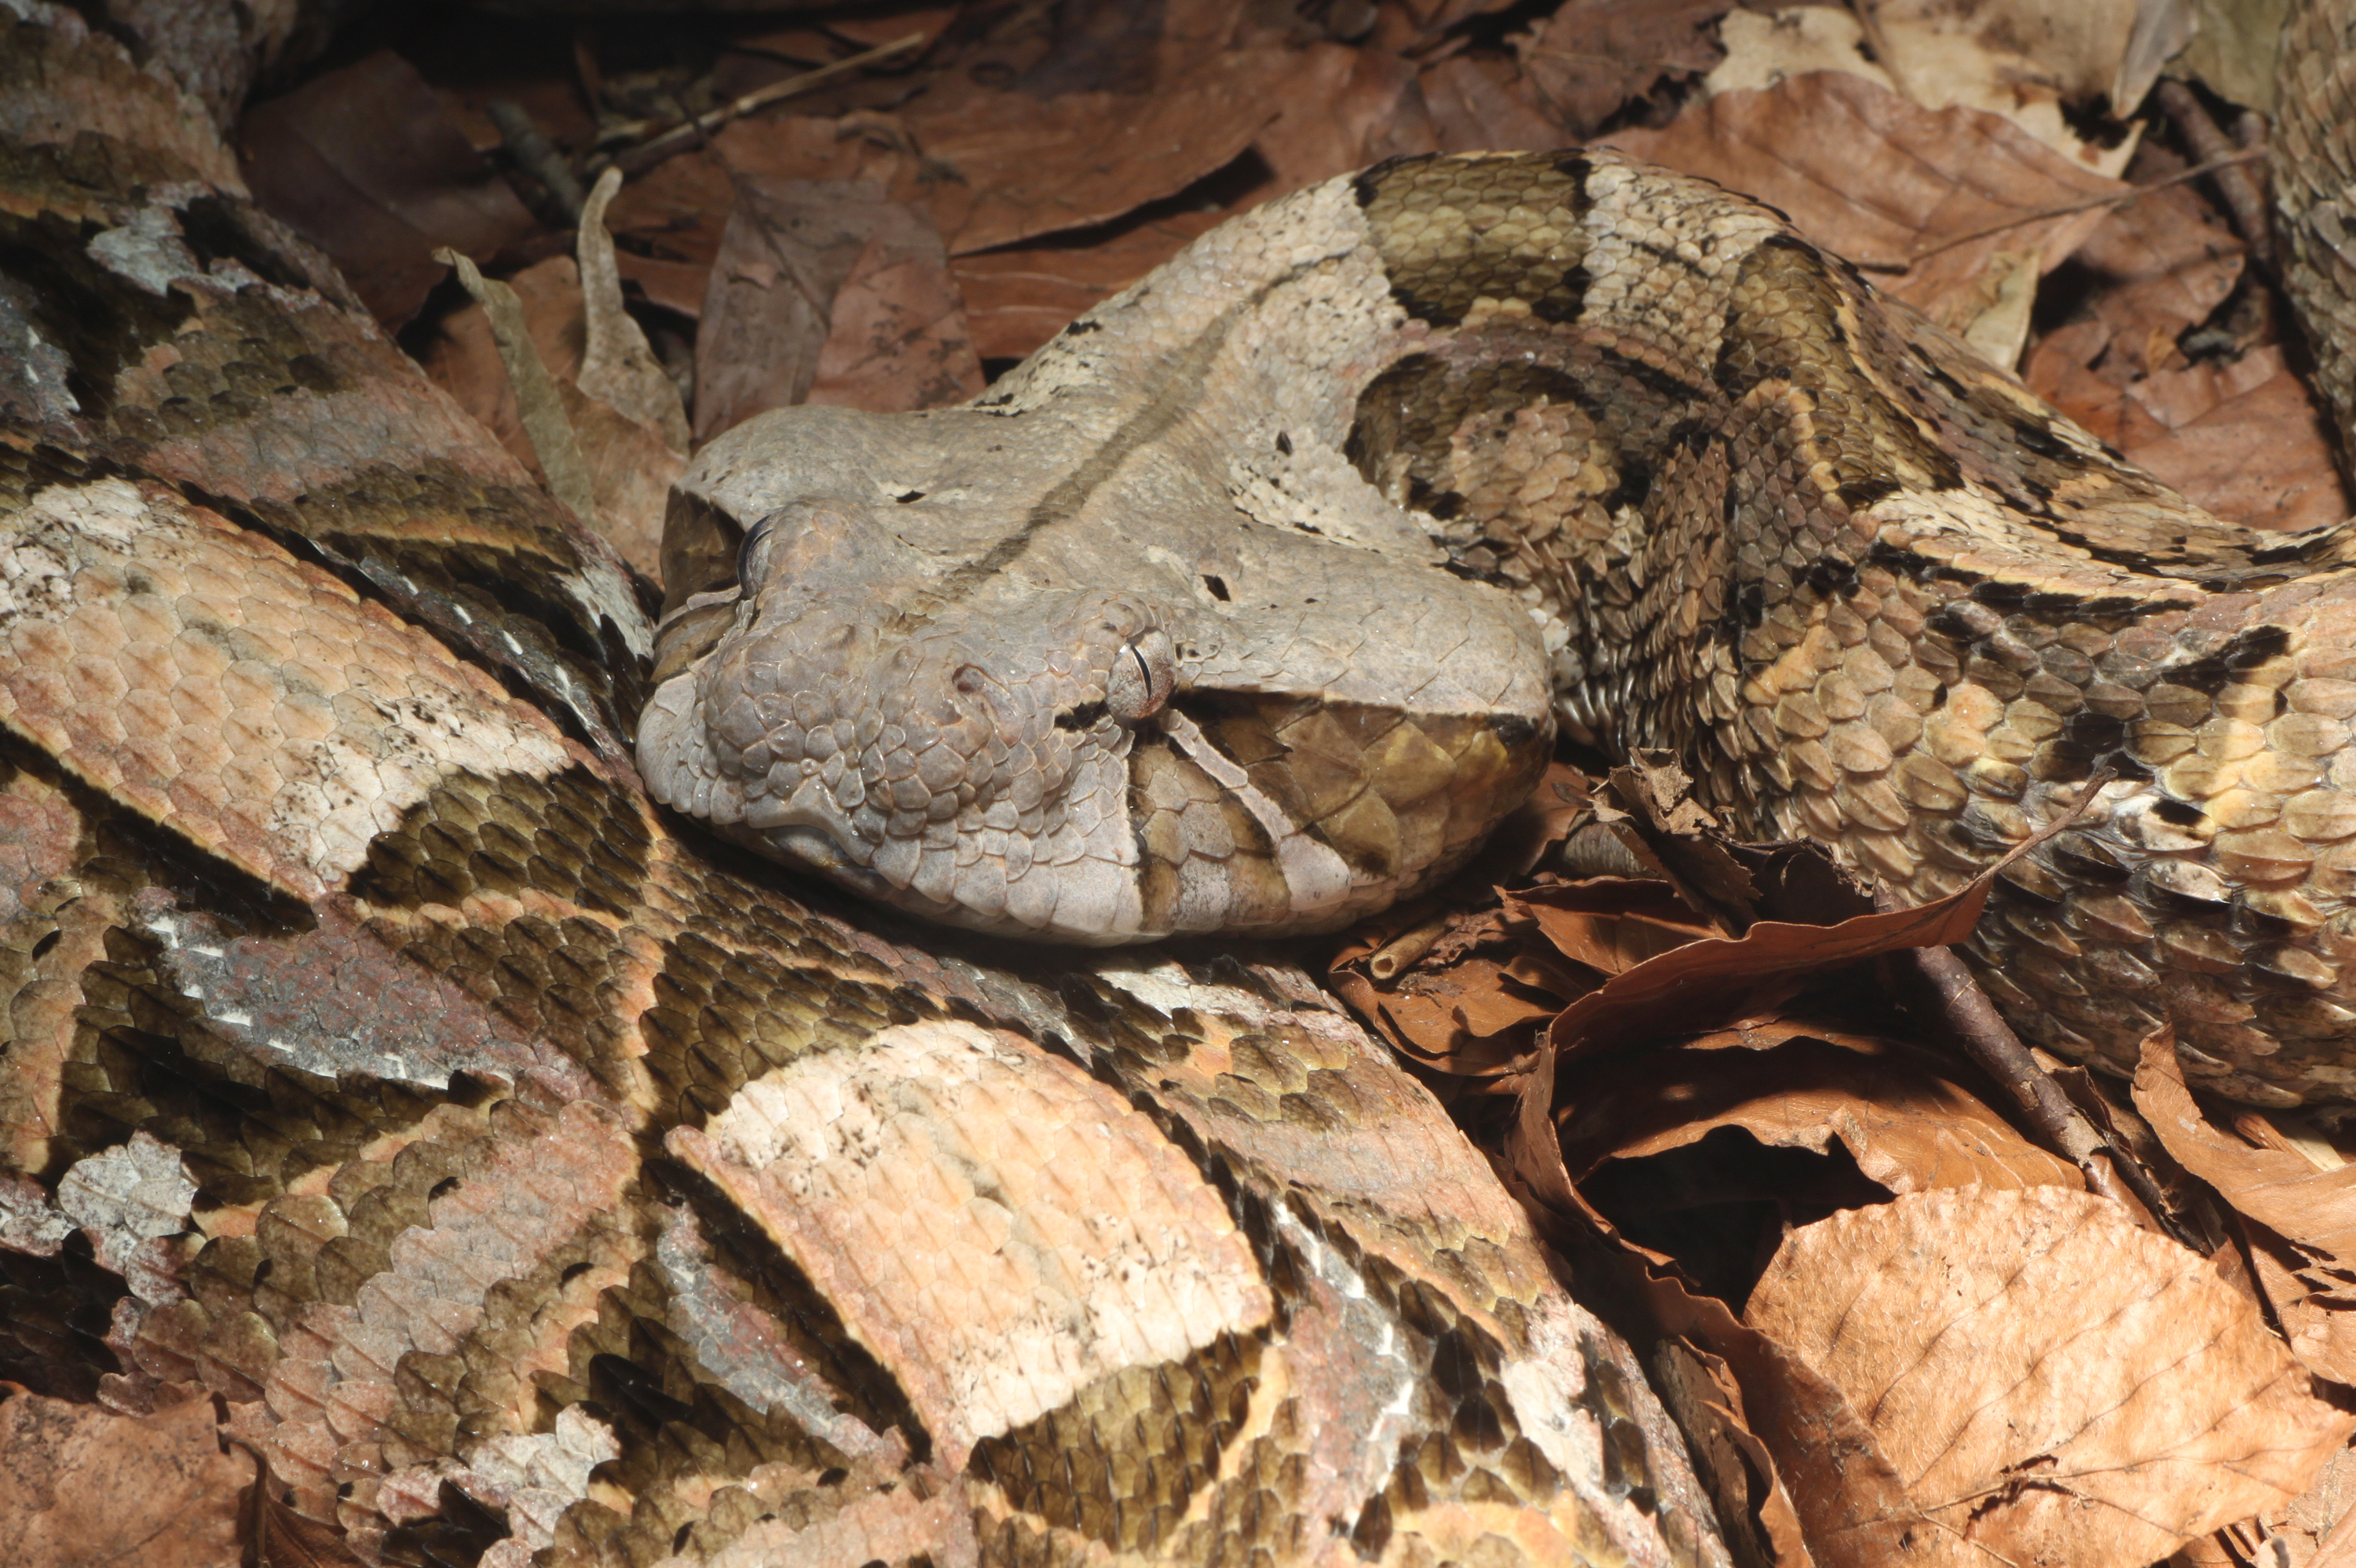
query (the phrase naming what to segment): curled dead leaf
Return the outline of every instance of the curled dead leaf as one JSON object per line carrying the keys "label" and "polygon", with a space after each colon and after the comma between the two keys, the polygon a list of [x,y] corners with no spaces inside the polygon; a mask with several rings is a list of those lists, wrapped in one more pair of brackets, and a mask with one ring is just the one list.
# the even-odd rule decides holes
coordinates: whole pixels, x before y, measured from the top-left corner
{"label": "curled dead leaf", "polygon": [[598,180],[585,203],[575,245],[585,315],[584,348],[575,384],[585,396],[602,400],[618,414],[654,432],[671,451],[685,454],[691,433],[677,387],[655,356],[641,328],[625,308],[612,234],[606,227],[605,212],[622,183],[619,169],[609,169]]}
{"label": "curled dead leaf", "polygon": [[1575,1181],[1610,1159],[1636,1159],[1697,1143],[1721,1127],[1740,1127],[1762,1145],[1825,1150],[1837,1139],[1869,1179],[1897,1194],[1950,1187],[2082,1186],[2075,1166],[2034,1146],[1956,1079],[1958,1072],[1933,1053],[1891,1041],[1853,1038],[1839,1045],[1807,1034],[1797,1021],[1780,1025],[1791,1037],[1761,1050],[1688,1045],[1643,1052],[1576,1069],[1564,1083],[1563,1158]]}
{"label": "curled dead leaf", "polygon": [[1624,130],[1603,140],[1627,153],[1744,191],[1783,210],[1810,240],[1863,265],[1904,269],[1876,279],[1881,288],[1947,325],[1957,326],[1985,307],[1984,277],[1998,251],[2036,251],[2043,269],[2060,265],[2103,220],[2103,209],[2049,215],[2050,208],[2123,191],[2123,184],[2080,167],[2002,118],[1971,108],[1927,110],[1854,74],[1821,71],[1783,80],[1764,91],[1720,93],[1661,130]]}
{"label": "curled dead leaf", "polygon": [[445,247],[434,252],[436,260],[455,269],[462,283],[488,317],[491,332],[516,396],[519,420],[538,458],[550,494],[594,528],[598,519],[595,492],[556,383],[536,347],[518,292],[505,282],[486,277],[469,257]]}
{"label": "curled dead leaf", "polygon": [[506,184],[484,164],[438,94],[399,55],[381,50],[251,110],[239,131],[240,160],[257,200],[331,257],[372,314],[390,326],[413,316],[442,273],[436,246],[484,256],[531,231],[534,221]]}
{"label": "curled dead leaf", "polygon": [[1281,109],[1276,88],[1293,68],[1289,50],[1229,50],[1211,56],[1145,97],[1108,92],[1071,92],[1047,100],[1015,91],[978,94],[927,114],[920,103],[908,110],[908,125],[931,165],[942,172],[932,184],[932,214],[952,253],[960,256],[1057,231],[1099,225],[1182,189],[1237,158]]}
{"label": "curled dead leaf", "polygon": [[[1895,1562],[2151,1563],[2195,1536],[2297,1495],[2356,1425],[2322,1399],[2250,1305],[2198,1255],[2136,1227],[2115,1203],[2054,1186],[2015,1190],[1942,1189],[1839,1214],[1792,1232],[1751,1296],[1744,1319],[1836,1386],[1905,1489],[1902,1507],[1886,1512],[1811,1520],[1811,1543],[1827,1566]],[[1851,1456],[1823,1450],[1782,1456],[1787,1464],[1845,1464]]]}
{"label": "curled dead leaf", "polygon": [[713,268],[697,340],[695,431],[703,441],[766,409],[816,401],[894,412],[954,401],[980,389],[981,376],[939,236],[925,210],[891,197],[873,180],[810,180],[743,176]]}
{"label": "curled dead leaf", "polygon": [[220,1568],[239,1558],[238,1527],[241,1496],[254,1478],[255,1466],[243,1453],[221,1451],[212,1401],[196,1398],[149,1416],[121,1415],[95,1406],[73,1404],[0,1385],[0,1554],[15,1568],[91,1568],[134,1561],[147,1568]]}
{"label": "curled dead leaf", "polygon": [[2340,1381],[2356,1383],[2356,1165],[2324,1171],[2290,1148],[2269,1147],[2211,1124],[2186,1086],[2171,1030],[2162,1029],[2145,1040],[2133,1087],[2135,1102],[2172,1158],[2212,1188],[2244,1220],[2252,1269],[2301,1363]]}

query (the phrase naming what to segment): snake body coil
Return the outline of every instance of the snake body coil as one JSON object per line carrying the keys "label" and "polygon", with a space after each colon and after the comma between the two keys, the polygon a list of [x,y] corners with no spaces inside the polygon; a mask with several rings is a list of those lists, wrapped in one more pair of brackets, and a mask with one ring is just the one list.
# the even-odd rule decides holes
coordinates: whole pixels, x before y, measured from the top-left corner
{"label": "snake body coil", "polygon": [[2196,1074],[2263,1104],[2344,1098],[2356,1073],[2356,579],[2343,530],[2262,536],[2220,521],[2151,479],[1754,204],[1701,182],[1600,154],[1410,158],[1313,188],[1230,222],[1069,330],[971,405],[911,416],[783,410],[713,443],[682,484],[667,547],[668,604],[639,758],[654,793],[749,843],[926,915],[1011,934],[1086,943],[1332,927],[1443,875],[1527,789],[1562,722],[1611,748],[1670,748],[1714,809],[1746,835],[1813,837],[1908,899],[1943,895],[2094,790],[2081,822],[2009,869],[1974,946],[1987,984],[2023,1031],[2060,1051],[2128,1069],[2144,1034],[2169,1020]]}

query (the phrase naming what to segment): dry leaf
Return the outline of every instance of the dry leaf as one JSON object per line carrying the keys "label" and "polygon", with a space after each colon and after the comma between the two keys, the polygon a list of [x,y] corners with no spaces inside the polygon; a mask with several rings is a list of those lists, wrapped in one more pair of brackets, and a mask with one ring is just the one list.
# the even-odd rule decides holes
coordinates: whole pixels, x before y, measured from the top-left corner
{"label": "dry leaf", "polygon": [[1720,38],[1728,57],[1704,79],[1704,90],[1710,94],[1768,89],[1783,80],[1818,71],[1847,71],[1886,90],[1896,91],[1890,77],[1871,59],[1863,28],[1853,11],[1819,5],[1799,5],[1767,14],[1740,9],[1729,13],[1720,25]]}
{"label": "dry leaf", "polygon": [[1886,913],[1858,915],[1830,927],[1761,921],[1738,940],[1712,937],[1688,943],[1615,976],[1601,988],[1569,1004],[1549,1027],[1547,1041],[1557,1051],[1568,1052],[1667,1034],[1684,1033],[1751,1012],[1788,997],[1805,977],[1906,947],[1953,945],[1967,938],[1985,901],[1993,869],[1944,900]]}
{"label": "dry leaf", "polygon": [[736,177],[809,180],[873,178],[889,184],[905,162],[905,134],[888,115],[860,113],[841,117],[778,116],[731,123],[706,147],[669,158],[623,187],[608,208],[607,225],[628,243],[616,256],[619,274],[638,283],[650,301],[692,317],[701,315],[712,261],[718,253],[735,198]]}
{"label": "dry leaf", "polygon": [[884,411],[905,411],[955,403],[980,393],[986,382],[966,320],[961,298],[938,235],[923,209],[896,204],[885,208],[831,304],[828,336],[819,357],[815,379],[804,401]]}
{"label": "dry leaf", "polygon": [[1248,206],[1336,176],[1352,173],[1389,156],[1433,152],[1439,145],[1409,67],[1391,54],[1327,42],[1295,54],[1290,72],[1273,88],[1281,109],[1252,144],[1270,169],[1272,176],[1237,206]]}
{"label": "dry leaf", "polygon": [[1576,138],[1542,108],[1509,63],[1459,54],[1427,68],[1419,80],[1438,149],[1449,153],[1485,151],[1546,151],[1570,144]]}
{"label": "dry leaf", "polygon": [[2287,0],[2199,0],[2194,8],[2199,18],[2199,32],[2173,63],[2176,72],[2203,82],[2224,100],[2271,115],[2276,108],[2276,72]]}
{"label": "dry leaf", "polygon": [[1225,218],[1223,211],[1175,213],[1102,236],[1069,237],[1034,246],[1005,248],[956,259],[953,271],[966,303],[969,330],[982,359],[1017,359],[1028,356],[1079,315],[1138,280]]}
{"label": "dry leaf", "polygon": [[2326,526],[2345,517],[2351,507],[2331,457],[2330,423],[2304,381],[2287,368],[2281,349],[2270,347],[2253,351],[2233,365],[2217,368],[2202,366],[2153,375],[2130,387],[2128,396],[2166,428],[2123,449],[2130,459],[2221,516],[2254,528],[2295,529]]}
{"label": "dry leaf", "polygon": [[1748,1424],[1740,1385],[1726,1360],[1684,1338],[1666,1338],[1652,1360],[1655,1385],[1687,1437],[1697,1467],[1718,1506],[1721,1524],[1730,1532],[1749,1532],[1752,1557],[1775,1568],[1814,1568],[1794,1509],[1780,1481],[1772,1454]]}
{"label": "dry leaf", "polygon": [[1745,1319],[1826,1378],[1869,1423],[1876,1447],[1907,1486],[1907,1507],[1875,1518],[1811,1519],[1810,1542],[1827,1567],[1893,1562],[2143,1563],[2161,1558],[2187,1539],[2297,1495],[2356,1424],[2311,1393],[2309,1381],[2249,1307],[2199,1256],[2137,1228],[2115,1203],[2054,1186],[2017,1190],[1943,1189],[1840,1214],[1792,1232],[1749,1299]]}
{"label": "dry leaf", "polygon": [[835,296],[855,269],[888,204],[879,186],[867,181],[822,181],[742,176],[712,271],[696,345],[696,436],[703,442],[759,411],[802,402],[816,381]]}
{"label": "dry leaf", "polygon": [[2145,1040],[2134,1083],[2134,1100],[2172,1157],[2213,1187],[2231,1207],[2314,1253],[2333,1258],[2340,1267],[2356,1272],[2356,1165],[2324,1172],[2291,1150],[2254,1147],[2208,1124],[2187,1089],[2170,1030],[2162,1029]]}
{"label": "dry leaf", "polygon": [[[523,345],[538,361],[581,463],[594,509],[586,521],[612,540],[624,558],[651,578],[657,571],[659,539],[669,483],[684,469],[684,457],[665,434],[581,390],[577,384],[588,350],[592,324],[579,272],[572,258],[559,256],[536,264],[509,280],[524,328]],[[545,485],[549,481],[534,438],[524,424],[520,400],[491,318],[478,304],[444,317],[421,357],[428,375],[487,429]],[[683,433],[684,419],[666,377],[664,382]],[[620,315],[618,284],[613,283],[613,310]]]}
{"label": "dry leaf", "polygon": [[1981,1099],[1957,1083],[1936,1055],[1893,1042],[1851,1039],[1846,1047],[1807,1036],[1804,1020],[1792,1021],[1792,1038],[1769,1049],[1705,1049],[1694,1045],[1641,1052],[1567,1071],[1562,1136],[1564,1164],[1576,1181],[1609,1159],[1636,1159],[1697,1143],[1719,1127],[1740,1127],[1763,1145],[1825,1151],[1837,1138],[1867,1178],[1897,1194],[1959,1187],[2083,1186],[2075,1166],[2030,1144]]}
{"label": "dry leaf", "polygon": [[2356,1384],[2356,1282],[2329,1275],[2298,1249],[2261,1226],[2247,1223],[2243,1227],[2253,1278],[2275,1313],[2292,1354],[2309,1370],[2340,1383]]}
{"label": "dry leaf", "polygon": [[[1779,1498],[1807,1531],[1808,1560],[1827,1568],[1865,1567],[1837,1536],[1826,1541],[1825,1533],[1854,1520],[1899,1518],[1908,1511],[1904,1483],[1874,1445],[1870,1433],[1838,1389],[1791,1350],[1742,1323],[1724,1301],[1691,1289],[1665,1256],[1628,1242],[1597,1211],[1565,1185],[1562,1203],[1546,1200],[1555,1212],[1580,1215],[1601,1242],[1557,1227],[1557,1241],[1571,1252],[1580,1278],[1592,1293],[1615,1296],[1624,1310],[1646,1316],[1662,1332],[1721,1362],[1732,1375],[1742,1400],[1741,1424],[1762,1439],[1765,1488],[1758,1489],[1762,1526]],[[1928,1533],[1882,1561],[1917,1567],[1956,1561],[1933,1554],[1942,1542]],[[1524,1185],[1532,1197],[1543,1197],[1537,1185]]]}
{"label": "dry leaf", "polygon": [[2133,136],[2107,149],[2077,135],[2064,113],[2104,100],[2118,116],[2131,113],[2149,88],[2160,63],[2191,36],[2184,0],[2083,0],[2060,7],[2045,0],[1879,0],[1862,8],[1874,56],[1904,96],[1933,110],[1962,105],[1999,114],[2082,167],[2116,176],[2135,152]]}
{"label": "dry leaf", "polygon": [[446,248],[434,253],[439,261],[455,269],[462,283],[483,310],[516,396],[519,419],[535,453],[549,493],[588,526],[596,527],[598,515],[594,486],[555,382],[534,343],[518,292],[506,283],[485,277],[470,258]]}
{"label": "dry leaf", "polygon": [[1663,76],[1707,72],[1723,58],[1711,27],[1730,7],[1731,0],[1570,0],[1532,31],[1515,39],[1525,74],[1577,140],[1586,138],[1629,100],[1644,96]]}
{"label": "dry leaf", "polygon": [[2247,1219],[2252,1267],[2300,1362],[2342,1382],[2356,1382],[2356,1165],[2323,1171],[2291,1148],[2257,1144],[2210,1124],[2187,1089],[2170,1030],[2161,1029],[2145,1040],[2133,1087],[2135,1102],[2172,1158],[2215,1189],[2221,1199]]}
{"label": "dry leaf", "polygon": [[1649,879],[1596,878],[1579,882],[1531,888],[1504,894],[1502,906],[1509,921],[1529,923],[1565,956],[1610,977],[1695,941],[1719,938],[1721,933],[1699,915],[1667,883]]}
{"label": "dry leaf", "polygon": [[1053,232],[1103,223],[1185,187],[1240,155],[1282,108],[1273,91],[1290,70],[1287,51],[1265,50],[1217,54],[1179,80],[1142,98],[1108,92],[1073,92],[1045,101],[1020,92],[980,94],[940,113],[912,103],[905,119],[934,175],[930,196],[934,218],[952,253],[961,255]]}
{"label": "dry leaf", "polygon": [[[1603,141],[1633,155],[1709,178],[1777,207],[1815,243],[1864,265],[1902,265],[1921,252],[1924,258],[1901,273],[1876,279],[1879,286],[1947,325],[1974,311],[1980,279],[1997,251],[2036,250],[2047,270],[2061,263],[2102,220],[2101,210],[2037,217],[2053,207],[2117,193],[2123,185],[2079,167],[1998,116],[1966,108],[1929,111],[1848,73],[1821,72],[1789,80],[1763,91],[1722,93],[1688,111],[1666,129],[1619,131]],[[1929,254],[1932,248],[2014,219],[2027,221]]]}
{"label": "dry leaf", "polygon": [[2144,348],[2157,337],[2173,349],[2175,338],[2209,318],[2230,295],[2244,272],[2246,249],[2210,206],[2187,186],[2151,189],[2109,210],[2074,256],[2077,262],[2102,277],[2104,284],[2087,302],[2089,312],[2109,328],[2113,352],[2137,371],[2165,370]]}
{"label": "dry leaf", "polygon": [[484,256],[530,231],[534,222],[503,181],[488,169],[450,115],[443,99],[400,57],[381,50],[351,66],[314,78],[296,91],[252,109],[240,129],[239,149],[246,177],[257,201],[328,254],[380,322],[397,326],[413,315],[444,271],[432,253],[437,246]]}
{"label": "dry leaf", "polygon": [[243,1491],[254,1479],[255,1466],[244,1455],[224,1453],[219,1442],[213,1403],[198,1398],[148,1416],[126,1416],[16,1391],[0,1405],[0,1553],[13,1568],[92,1568],[135,1562],[143,1568],[228,1568],[239,1561],[238,1523]]}
{"label": "dry leaf", "polygon": [[953,400],[979,390],[982,381],[939,240],[925,212],[887,197],[882,186],[868,180],[806,180],[743,176],[711,283],[697,343],[696,435],[704,441],[765,410],[816,400],[895,411]]}
{"label": "dry leaf", "polygon": [[584,206],[575,245],[584,314],[584,343],[581,364],[573,381],[584,395],[605,402],[618,414],[655,432],[674,453],[686,453],[691,435],[678,389],[655,356],[641,328],[625,309],[613,239],[605,220],[608,206],[622,184],[620,170],[610,168],[598,179]]}

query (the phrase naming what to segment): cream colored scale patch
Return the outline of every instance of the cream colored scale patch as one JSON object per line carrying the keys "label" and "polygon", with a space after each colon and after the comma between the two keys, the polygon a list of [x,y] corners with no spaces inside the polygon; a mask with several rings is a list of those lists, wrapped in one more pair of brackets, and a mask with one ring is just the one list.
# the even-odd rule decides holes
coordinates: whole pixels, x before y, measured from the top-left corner
{"label": "cream colored scale patch", "polygon": [[273,886],[305,901],[337,888],[365,863],[368,844],[457,773],[554,774],[572,760],[554,726],[421,634],[327,575],[162,489],[111,478],[39,491],[0,568],[0,719],[85,782],[187,834]]}

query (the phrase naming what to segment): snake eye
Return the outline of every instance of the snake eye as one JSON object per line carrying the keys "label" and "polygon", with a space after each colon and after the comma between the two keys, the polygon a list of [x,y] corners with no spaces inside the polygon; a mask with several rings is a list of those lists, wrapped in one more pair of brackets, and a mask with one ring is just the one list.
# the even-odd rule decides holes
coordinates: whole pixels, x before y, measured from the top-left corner
{"label": "snake eye", "polygon": [[1131,640],[1116,657],[1107,677],[1106,706],[1112,718],[1124,722],[1135,722],[1156,714],[1166,706],[1175,688],[1176,668],[1173,647],[1166,633],[1154,628]]}
{"label": "snake eye", "polygon": [[774,526],[781,514],[773,512],[759,518],[744,535],[737,554],[736,581],[747,591],[758,585],[756,581],[764,568],[764,547],[775,537]]}

